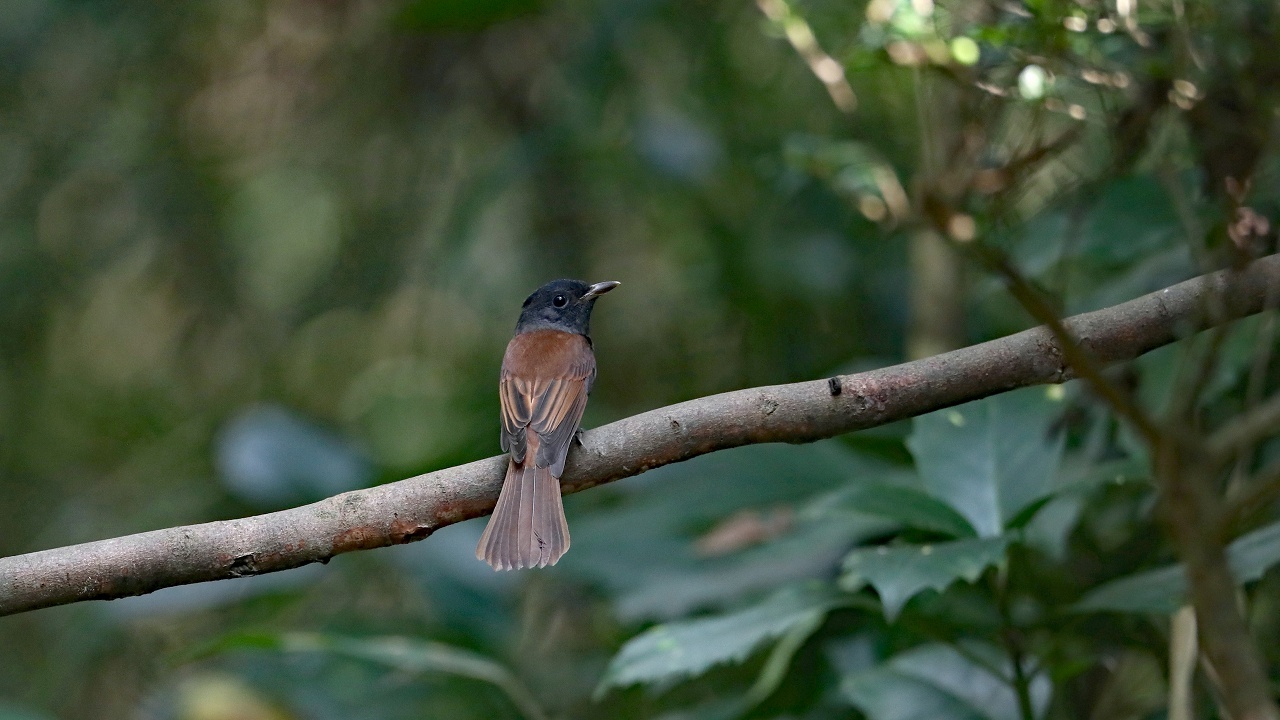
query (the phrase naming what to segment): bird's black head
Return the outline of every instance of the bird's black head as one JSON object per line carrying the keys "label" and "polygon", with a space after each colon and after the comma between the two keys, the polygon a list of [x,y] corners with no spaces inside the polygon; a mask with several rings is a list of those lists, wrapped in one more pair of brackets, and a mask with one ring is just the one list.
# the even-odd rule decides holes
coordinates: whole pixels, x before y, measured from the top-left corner
{"label": "bird's black head", "polygon": [[516,334],[535,330],[552,329],[584,335],[588,335],[591,312],[595,299],[621,284],[613,280],[592,284],[577,280],[562,279],[549,282],[538,289],[525,300],[520,318],[516,328]]}

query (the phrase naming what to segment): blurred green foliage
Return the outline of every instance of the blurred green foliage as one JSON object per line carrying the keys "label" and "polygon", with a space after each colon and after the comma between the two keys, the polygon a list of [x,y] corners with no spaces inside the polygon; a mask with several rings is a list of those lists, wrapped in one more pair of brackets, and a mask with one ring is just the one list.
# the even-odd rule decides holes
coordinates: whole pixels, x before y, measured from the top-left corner
{"label": "blurred green foliage", "polygon": [[[1275,251],[1273,231],[1241,232],[1245,210],[1267,217],[1280,207],[1280,178],[1271,136],[1280,71],[1273,3],[924,0],[708,2],[641,0],[176,3],[7,0],[0,32],[0,555],[270,510],[497,453],[496,369],[523,297],[554,276],[624,281],[598,308],[593,326],[600,369],[586,425],[731,388],[821,377],[901,361],[910,326],[911,240],[927,230],[998,246],[1067,313],[1107,306],[1225,264],[1233,254]],[[574,548],[554,570],[496,575],[472,556],[482,521],[453,526],[420,544],[341,557],[324,567],[0,618],[0,719],[571,718],[1129,718],[1161,713],[1169,620],[1183,589],[1158,525],[1145,449],[1092,395],[1074,386],[1023,391],[810,447],[743,447],[567,498]],[[1227,328],[1199,409],[1207,422],[1231,417],[1278,386],[1273,316]],[[1273,667],[1280,661],[1280,535],[1268,509],[1233,547],[1254,632]],[[1002,286],[971,266],[962,336],[978,342],[1028,326]],[[1122,378],[1152,410],[1166,406],[1202,345],[1187,340],[1125,367]],[[824,84],[847,82],[858,109],[842,113]],[[1280,456],[1275,440],[1256,453],[1256,466]],[[1198,709],[1213,712],[1212,694],[1200,687]]]}

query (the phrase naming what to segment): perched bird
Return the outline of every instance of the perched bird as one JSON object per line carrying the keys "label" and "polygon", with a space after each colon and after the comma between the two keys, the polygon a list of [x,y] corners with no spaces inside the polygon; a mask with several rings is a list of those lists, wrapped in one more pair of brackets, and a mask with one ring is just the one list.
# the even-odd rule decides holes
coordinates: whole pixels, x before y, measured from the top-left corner
{"label": "perched bird", "polygon": [[478,545],[476,555],[497,570],[551,566],[569,549],[570,539],[562,503],[560,481],[569,448],[575,439],[596,374],[596,364],[589,332],[589,322],[595,299],[621,284],[612,280],[589,285],[582,281],[563,279],[546,283],[526,299],[514,335],[507,347],[500,374],[501,448],[509,453],[509,464],[498,502]]}

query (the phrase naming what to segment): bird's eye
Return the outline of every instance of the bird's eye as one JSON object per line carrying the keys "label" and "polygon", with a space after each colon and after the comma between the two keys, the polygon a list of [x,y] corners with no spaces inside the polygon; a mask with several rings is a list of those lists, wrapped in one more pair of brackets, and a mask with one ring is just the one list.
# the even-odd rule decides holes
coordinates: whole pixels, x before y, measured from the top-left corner
{"label": "bird's eye", "polygon": [[558,294],[553,297],[553,305],[558,308],[563,308],[567,303],[567,299],[565,295],[561,294]]}

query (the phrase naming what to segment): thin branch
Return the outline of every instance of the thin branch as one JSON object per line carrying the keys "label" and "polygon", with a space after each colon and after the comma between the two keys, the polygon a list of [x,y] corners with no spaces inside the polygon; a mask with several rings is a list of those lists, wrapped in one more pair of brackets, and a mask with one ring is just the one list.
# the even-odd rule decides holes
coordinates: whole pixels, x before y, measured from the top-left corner
{"label": "thin branch", "polygon": [[844,67],[821,48],[810,25],[792,9],[786,0],[757,0],[758,7],[767,17],[782,29],[788,41],[809,67],[814,76],[822,82],[835,106],[844,113],[853,113],[857,107],[856,94],[846,78]]}
{"label": "thin branch", "polygon": [[1222,535],[1227,536],[1241,526],[1254,513],[1280,498],[1280,460],[1275,460],[1258,471],[1253,478],[1245,482],[1244,487],[1239,496],[1231,500],[1226,507],[1222,524],[1224,529]]}
{"label": "thin branch", "polygon": [[1050,331],[1064,354],[1067,364],[1099,394],[1115,412],[1129,421],[1143,438],[1154,447],[1159,443],[1161,435],[1159,428],[1131,396],[1106,377],[1102,371],[1105,364],[1089,346],[1085,337],[1077,337],[1061,319],[1053,306],[1009,261],[1003,254],[985,245],[976,245],[975,250],[986,265],[1004,278],[1012,295],[1034,319]]}
{"label": "thin branch", "polygon": [[[280,571],[327,560],[341,553],[421,540],[442,527],[491,512],[506,467],[504,457],[494,457],[368,489],[341,494],[307,506],[253,517],[166,529],[0,559],[0,615],[93,599],[113,599],[152,592],[165,587]],[[877,371],[786,385],[759,387],[702,398],[647,412],[586,432],[570,457],[562,483],[564,492],[571,493],[718,450],[762,442],[804,443],[884,424],[1024,386],[1062,382],[1075,377],[1062,344],[1047,328],[1039,327],[997,340]],[[1268,292],[1280,287],[1280,254],[1261,259],[1239,272],[1206,275],[1104,310],[1079,315],[1062,323],[1062,331],[1101,364],[1126,361],[1206,327],[1201,309],[1207,295],[1214,295],[1226,311],[1223,321],[1261,312]]]}
{"label": "thin branch", "polygon": [[[1245,411],[1252,411],[1262,400],[1268,370],[1275,350],[1277,318],[1276,308],[1280,301],[1280,296],[1272,295],[1267,297],[1266,306],[1255,342],[1254,351],[1245,391]],[[1256,448],[1250,447],[1237,455],[1225,496],[1230,500],[1238,496],[1248,477],[1248,472],[1253,463]]]}
{"label": "thin branch", "polygon": [[1251,720],[1275,720],[1280,717],[1272,698],[1264,662],[1239,608],[1237,582],[1228,563],[1225,542],[1221,532],[1224,514],[1222,501],[1211,480],[1215,473],[1212,467],[1194,461],[1194,450],[1170,440],[1154,448],[1156,474],[1161,488],[1160,507],[1166,528],[1185,570],[1190,598],[1196,614],[1202,653],[1214,671],[1214,680],[1230,717]]}
{"label": "thin branch", "polygon": [[1176,371],[1173,387],[1180,389],[1170,399],[1168,408],[1165,414],[1165,426],[1179,428],[1184,431],[1196,429],[1197,420],[1196,411],[1202,395],[1217,370],[1222,348],[1229,334],[1229,328],[1225,325],[1218,325],[1207,332],[1206,347],[1201,348],[1196,341],[1185,343],[1180,365]]}
{"label": "thin branch", "polygon": [[1236,417],[1212,434],[1207,442],[1207,450],[1210,455],[1225,462],[1233,459],[1236,454],[1249,450],[1257,443],[1273,435],[1280,433],[1280,392],[1254,409]]}
{"label": "thin branch", "polygon": [[[1224,700],[1232,717],[1254,720],[1275,720],[1280,717],[1272,698],[1262,659],[1236,604],[1236,583],[1227,561],[1225,545],[1221,533],[1223,514],[1221,498],[1211,489],[1212,469],[1200,461],[1200,443],[1182,444],[1184,418],[1171,416],[1166,433],[1129,394],[1117,386],[1102,372],[1104,365],[1076,336],[1068,324],[1058,320],[1054,308],[1000,251],[980,245],[974,247],[981,259],[1005,278],[1013,295],[1031,315],[1048,327],[1063,349],[1069,363],[1116,412],[1130,422],[1150,447],[1161,489],[1160,506],[1168,532],[1185,567],[1191,599],[1196,612],[1204,655],[1215,669]],[[1214,352],[1224,336],[1221,324],[1231,317],[1226,295],[1207,293],[1201,296],[1195,327],[1214,325],[1210,353]],[[1195,369],[1193,393],[1197,396],[1212,367],[1212,353]],[[1191,399],[1183,410],[1175,400],[1174,413],[1188,414],[1195,401]],[[1220,275],[1228,287],[1237,280],[1235,273],[1228,271]],[[1251,431],[1271,418],[1266,417],[1248,426]],[[1266,308],[1270,290],[1264,290],[1262,305]],[[1253,436],[1240,432],[1247,443]]]}

